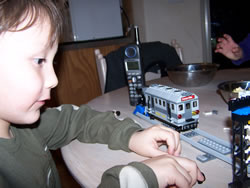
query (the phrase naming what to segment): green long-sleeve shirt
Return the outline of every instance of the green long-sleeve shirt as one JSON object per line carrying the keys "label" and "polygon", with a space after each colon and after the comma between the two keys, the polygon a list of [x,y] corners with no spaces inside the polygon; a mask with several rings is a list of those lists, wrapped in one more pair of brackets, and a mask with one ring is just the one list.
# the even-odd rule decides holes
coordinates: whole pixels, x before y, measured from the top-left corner
{"label": "green long-sleeve shirt", "polygon": [[[14,136],[10,139],[0,138],[0,188],[14,187],[27,188],[61,187],[59,177],[56,168],[49,150],[57,149],[69,143],[74,139],[87,143],[99,143],[108,144],[109,148],[114,149],[121,149],[129,152],[128,143],[131,136],[134,132],[141,130],[140,126],[136,124],[130,119],[126,119],[122,121],[116,119],[112,112],[98,112],[90,109],[88,106],[84,105],[77,109],[70,105],[64,105],[59,108],[48,109],[42,113],[38,122],[30,126],[16,125],[11,125],[11,131]],[[124,166],[116,166],[106,171],[103,176],[99,187],[120,187],[119,175]],[[157,181],[152,169],[141,163],[136,162],[128,165],[135,168],[141,173],[145,180],[148,187],[157,187]]]}

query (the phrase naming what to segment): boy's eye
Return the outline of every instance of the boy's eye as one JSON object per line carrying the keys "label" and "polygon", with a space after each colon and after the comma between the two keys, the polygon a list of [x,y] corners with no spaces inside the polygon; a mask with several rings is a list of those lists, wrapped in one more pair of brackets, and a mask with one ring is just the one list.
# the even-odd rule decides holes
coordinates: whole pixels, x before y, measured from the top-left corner
{"label": "boy's eye", "polygon": [[43,58],[38,58],[34,59],[34,62],[39,65],[44,63],[45,61],[45,59]]}

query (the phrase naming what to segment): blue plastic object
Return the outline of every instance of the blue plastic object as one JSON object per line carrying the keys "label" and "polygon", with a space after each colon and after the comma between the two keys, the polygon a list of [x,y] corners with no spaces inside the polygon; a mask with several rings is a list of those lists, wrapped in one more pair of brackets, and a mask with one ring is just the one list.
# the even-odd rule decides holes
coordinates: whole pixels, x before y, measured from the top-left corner
{"label": "blue plastic object", "polygon": [[149,114],[145,111],[145,107],[141,105],[137,105],[133,113],[135,116],[137,112],[148,117],[149,117]]}
{"label": "blue plastic object", "polygon": [[246,107],[244,107],[236,110],[231,113],[233,113],[239,115],[249,115],[250,113],[250,107],[248,106]]}

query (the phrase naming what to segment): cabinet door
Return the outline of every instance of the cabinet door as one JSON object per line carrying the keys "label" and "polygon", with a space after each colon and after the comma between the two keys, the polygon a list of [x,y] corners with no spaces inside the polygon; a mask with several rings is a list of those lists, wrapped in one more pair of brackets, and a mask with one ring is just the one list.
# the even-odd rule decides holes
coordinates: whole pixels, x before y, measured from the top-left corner
{"label": "cabinet door", "polygon": [[121,46],[126,44],[118,44],[116,45],[112,45],[100,47],[92,48],[85,48],[74,50],[70,50],[59,52],[58,53],[55,59],[56,63],[55,66],[55,70],[58,77],[59,83],[52,93],[52,98],[54,102],[58,105],[63,104],[72,104],[79,105],[84,104],[102,94],[100,85],[94,53],[94,49],[99,48],[101,52],[105,57],[108,53],[117,49]]}
{"label": "cabinet door", "polygon": [[58,76],[59,83],[56,89],[56,98],[59,104],[66,104],[64,103],[79,105],[83,104],[100,95],[101,93],[97,71],[96,67],[95,60],[92,48],[84,48],[82,49],[65,51],[57,55],[56,63],[56,73]]}

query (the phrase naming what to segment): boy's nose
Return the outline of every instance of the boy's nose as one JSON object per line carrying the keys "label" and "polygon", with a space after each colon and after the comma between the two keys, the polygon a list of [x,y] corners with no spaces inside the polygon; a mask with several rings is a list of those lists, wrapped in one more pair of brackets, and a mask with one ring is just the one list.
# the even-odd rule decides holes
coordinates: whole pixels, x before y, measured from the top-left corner
{"label": "boy's nose", "polygon": [[49,89],[51,89],[57,86],[58,82],[58,79],[56,75],[52,64],[47,70],[47,72],[45,78],[45,87]]}

